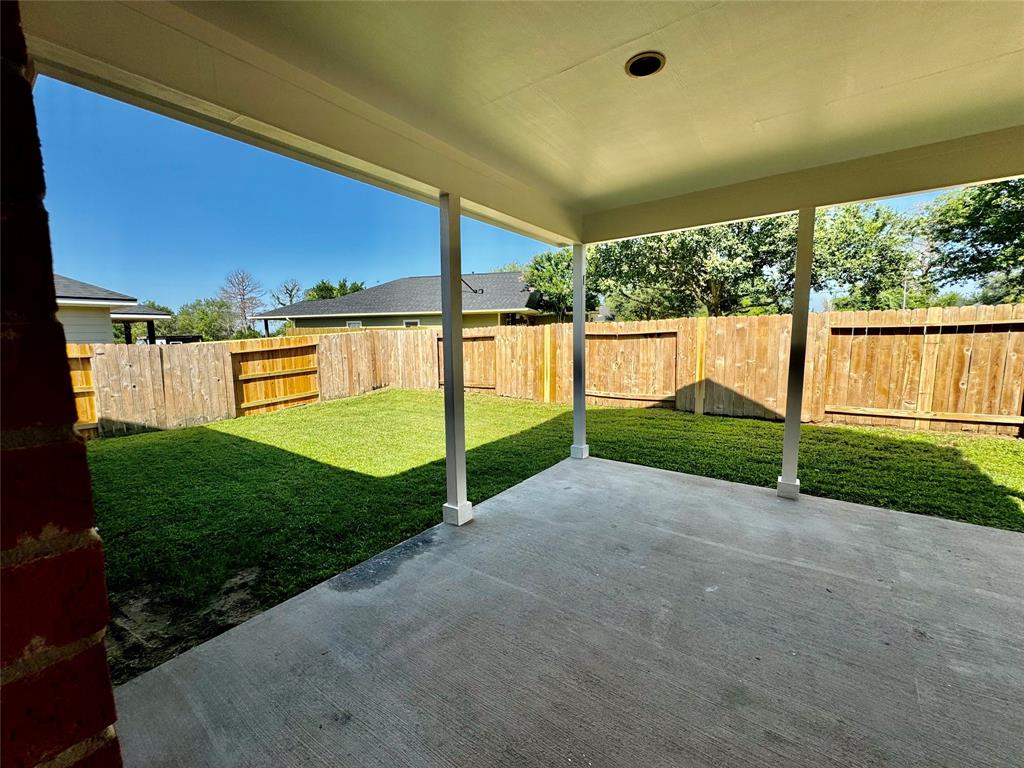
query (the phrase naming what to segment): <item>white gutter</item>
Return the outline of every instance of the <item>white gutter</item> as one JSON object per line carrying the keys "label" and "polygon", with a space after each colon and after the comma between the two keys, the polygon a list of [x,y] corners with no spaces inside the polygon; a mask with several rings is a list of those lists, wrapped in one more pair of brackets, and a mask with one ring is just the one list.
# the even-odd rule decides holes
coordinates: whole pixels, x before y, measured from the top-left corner
{"label": "white gutter", "polygon": [[[411,316],[409,315],[441,316],[441,311],[424,311],[411,310],[399,312],[356,312],[291,315],[262,315],[252,319],[259,320],[285,320],[315,318],[356,317]],[[463,310],[463,315],[480,314],[511,313],[534,315],[540,315],[544,313],[534,309],[510,308],[502,308],[498,309],[472,310]]]}

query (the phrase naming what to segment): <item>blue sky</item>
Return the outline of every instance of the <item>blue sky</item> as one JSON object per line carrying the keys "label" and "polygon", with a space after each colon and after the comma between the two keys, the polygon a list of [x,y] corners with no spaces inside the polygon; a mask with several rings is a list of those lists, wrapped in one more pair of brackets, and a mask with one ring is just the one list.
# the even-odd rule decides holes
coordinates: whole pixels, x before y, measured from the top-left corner
{"label": "blue sky", "polygon": [[[247,268],[271,290],[292,276],[308,287],[320,278],[364,280],[370,285],[408,275],[439,273],[439,222],[436,208],[41,76],[34,90],[45,167],[55,272],[177,308],[187,300],[216,295],[226,273],[237,268]],[[525,261],[548,245],[465,217],[463,221],[463,271],[488,271],[514,260]]]}
{"label": "blue sky", "polygon": [[[362,280],[371,285],[407,275],[438,274],[439,226],[436,208],[41,76],[34,90],[45,166],[55,272],[176,308],[189,300],[216,295],[226,273],[236,268],[248,269],[270,290],[292,276],[307,287],[320,278]],[[525,261],[549,247],[543,243],[470,219],[463,219],[463,271],[489,271],[511,261]],[[886,201],[901,210],[929,201],[935,192]]]}

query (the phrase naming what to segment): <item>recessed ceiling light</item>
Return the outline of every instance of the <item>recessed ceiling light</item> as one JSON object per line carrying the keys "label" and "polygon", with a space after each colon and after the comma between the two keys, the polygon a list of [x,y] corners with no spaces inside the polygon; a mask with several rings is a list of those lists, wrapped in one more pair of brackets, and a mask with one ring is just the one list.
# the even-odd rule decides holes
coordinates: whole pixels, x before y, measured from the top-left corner
{"label": "recessed ceiling light", "polygon": [[633,56],[625,63],[625,69],[628,75],[635,78],[643,78],[657,73],[663,69],[666,63],[666,58],[662,53],[654,51],[646,51]]}

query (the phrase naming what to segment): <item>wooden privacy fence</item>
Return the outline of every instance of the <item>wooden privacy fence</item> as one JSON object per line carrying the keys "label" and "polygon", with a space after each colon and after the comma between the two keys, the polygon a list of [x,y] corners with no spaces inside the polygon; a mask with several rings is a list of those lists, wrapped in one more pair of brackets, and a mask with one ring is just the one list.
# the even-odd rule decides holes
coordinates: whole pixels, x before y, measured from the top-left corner
{"label": "wooden privacy fence", "polygon": [[316,337],[306,337],[291,339],[272,338],[249,341],[229,347],[237,410],[244,416],[273,411],[281,407],[317,402],[320,397],[318,378],[318,343]]}
{"label": "wooden privacy fence", "polygon": [[[67,345],[81,431],[103,435],[186,426],[358,394],[387,386],[434,390],[443,384],[443,337],[437,328],[377,330],[175,346]],[[811,421],[1019,435],[1024,424],[1024,304],[916,310],[811,314],[809,322],[802,420]],[[787,315],[681,319],[587,325],[587,399],[590,404],[632,407],[669,407],[694,413],[779,419],[785,414],[791,318]],[[545,402],[569,403],[572,396],[572,339],[571,324],[535,326],[507,326],[464,330],[464,381],[467,390]]]}
{"label": "wooden privacy fence", "polygon": [[437,335],[429,329],[405,336],[382,330],[326,336],[304,336],[180,345],[67,344],[67,351],[78,414],[77,429],[87,437],[120,435],[142,431],[200,425],[222,419],[273,411],[283,408],[354,395],[387,386],[436,389],[439,385],[436,362]]}

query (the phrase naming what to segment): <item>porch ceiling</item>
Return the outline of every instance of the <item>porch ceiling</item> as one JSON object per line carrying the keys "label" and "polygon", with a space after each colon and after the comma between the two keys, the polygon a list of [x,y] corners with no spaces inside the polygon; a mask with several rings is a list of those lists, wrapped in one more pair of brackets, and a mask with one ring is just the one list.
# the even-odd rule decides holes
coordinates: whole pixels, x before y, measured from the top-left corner
{"label": "porch ceiling", "polygon": [[[499,3],[189,3],[26,4],[22,7],[29,44],[43,71],[426,200],[444,188],[469,199],[465,212],[553,241],[603,239],[841,201],[1024,173],[1024,5],[1017,3]],[[663,51],[669,60],[664,72],[642,81],[627,77],[622,67],[629,55],[647,49]]]}

